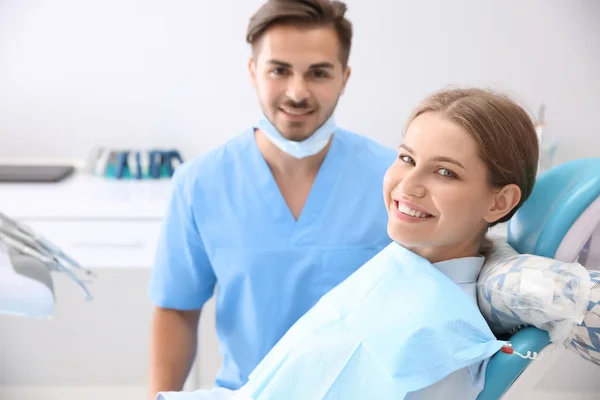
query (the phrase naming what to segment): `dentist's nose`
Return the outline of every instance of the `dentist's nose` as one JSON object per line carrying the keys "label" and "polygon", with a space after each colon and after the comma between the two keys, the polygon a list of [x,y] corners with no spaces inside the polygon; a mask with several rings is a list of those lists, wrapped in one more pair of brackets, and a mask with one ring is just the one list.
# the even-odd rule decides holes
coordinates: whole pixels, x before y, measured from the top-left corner
{"label": "dentist's nose", "polygon": [[422,198],[426,195],[427,191],[424,182],[423,178],[414,170],[407,173],[403,178],[398,185],[398,187],[403,195],[418,198]]}
{"label": "dentist's nose", "polygon": [[287,89],[286,94],[288,98],[297,103],[304,101],[309,97],[308,89],[304,78],[299,76],[293,78],[289,81]]}

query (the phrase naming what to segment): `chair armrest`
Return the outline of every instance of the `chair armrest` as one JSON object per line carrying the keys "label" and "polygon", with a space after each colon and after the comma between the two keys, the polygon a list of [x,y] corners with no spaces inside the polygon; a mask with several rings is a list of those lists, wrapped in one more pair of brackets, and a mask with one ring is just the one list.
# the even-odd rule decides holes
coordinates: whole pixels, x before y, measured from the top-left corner
{"label": "chair armrest", "polygon": [[[500,399],[532,361],[531,359],[524,359],[516,355],[509,355],[502,352],[497,352],[490,360],[487,366],[486,372],[485,385],[483,390],[476,399],[479,400],[495,400]],[[512,335],[509,340],[514,350],[526,356],[528,351],[540,353],[550,342],[548,333],[537,328],[533,327],[526,327]]]}

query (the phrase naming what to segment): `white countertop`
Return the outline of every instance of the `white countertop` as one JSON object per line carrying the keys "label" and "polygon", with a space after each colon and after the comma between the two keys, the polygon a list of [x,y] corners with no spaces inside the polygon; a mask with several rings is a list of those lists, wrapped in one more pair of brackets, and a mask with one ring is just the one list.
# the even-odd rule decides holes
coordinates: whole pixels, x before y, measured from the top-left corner
{"label": "white countertop", "polygon": [[161,219],[166,209],[171,189],[170,180],[166,179],[156,180],[118,180],[89,175],[82,172],[78,172],[59,183],[0,183],[0,211],[10,217],[21,219]]}

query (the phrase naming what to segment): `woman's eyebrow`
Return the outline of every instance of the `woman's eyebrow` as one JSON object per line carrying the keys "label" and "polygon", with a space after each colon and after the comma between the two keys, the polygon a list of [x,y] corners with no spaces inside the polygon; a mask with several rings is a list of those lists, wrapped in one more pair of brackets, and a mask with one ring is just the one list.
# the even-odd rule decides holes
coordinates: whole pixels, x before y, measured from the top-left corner
{"label": "woman's eyebrow", "polygon": [[[432,158],[434,161],[451,163],[452,164],[456,165],[466,170],[466,168],[458,161],[452,158],[444,156],[437,156]],[[415,155],[415,153],[413,149],[408,146],[404,144],[402,144],[398,147],[403,148],[413,155]]]}
{"label": "woman's eyebrow", "polygon": [[398,147],[403,148],[409,152],[414,154],[414,151],[408,146],[403,143]]}
{"label": "woman's eyebrow", "polygon": [[441,156],[437,156],[433,158],[433,160],[441,162],[444,162],[451,163],[460,167],[466,170],[466,168],[458,161],[449,157]]}

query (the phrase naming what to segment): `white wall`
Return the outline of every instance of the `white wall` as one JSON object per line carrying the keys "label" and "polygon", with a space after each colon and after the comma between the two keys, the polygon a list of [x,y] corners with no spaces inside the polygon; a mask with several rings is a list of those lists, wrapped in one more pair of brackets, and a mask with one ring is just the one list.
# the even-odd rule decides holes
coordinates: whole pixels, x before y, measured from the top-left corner
{"label": "white wall", "polygon": [[[247,78],[246,63],[250,51],[243,40],[248,18],[262,0],[214,1],[105,0],[101,1],[61,0],[0,0],[0,158],[84,158],[94,145],[121,147],[175,146],[182,149],[187,157],[212,149],[249,126],[255,118],[258,106]],[[600,131],[597,120],[600,102],[600,2],[593,0],[513,0],[509,1],[443,0],[411,1],[383,0],[348,0],[349,14],[356,28],[351,63],[354,73],[339,108],[338,119],[345,127],[364,133],[390,146],[396,146],[406,116],[418,100],[431,91],[449,84],[485,85],[503,89],[523,100],[533,113],[543,101],[547,104],[548,133],[558,135],[562,140],[556,161],[600,154]]]}

